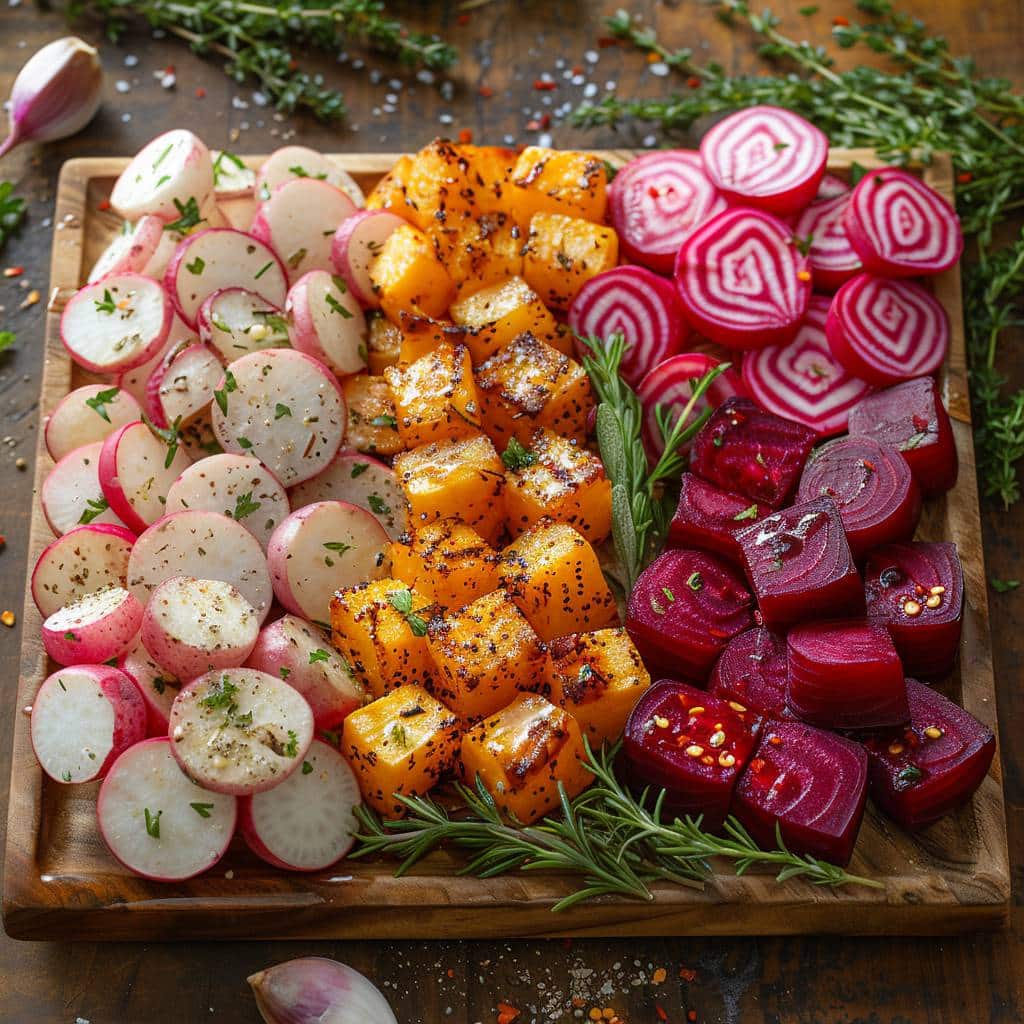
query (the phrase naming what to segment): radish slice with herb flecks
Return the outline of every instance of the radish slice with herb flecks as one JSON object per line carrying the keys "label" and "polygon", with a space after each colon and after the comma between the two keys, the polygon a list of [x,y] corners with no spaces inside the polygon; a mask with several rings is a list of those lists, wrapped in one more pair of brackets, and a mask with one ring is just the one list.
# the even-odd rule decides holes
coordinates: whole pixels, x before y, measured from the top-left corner
{"label": "radish slice with herb flecks", "polygon": [[166,340],[172,324],[172,307],[164,288],[156,281],[138,274],[117,274],[81,288],[68,303],[61,318],[61,339],[70,356],[81,366],[96,373],[116,373],[141,365],[158,352]]}
{"label": "radish slice with herb flecks", "polygon": [[147,717],[147,735],[167,737],[170,708],[182,684],[178,679],[152,659],[139,639],[135,644],[119,658],[117,667],[135,683],[146,705]]}
{"label": "radish slice with herb flecks", "polygon": [[238,156],[228,151],[212,150],[213,190],[218,203],[222,200],[229,200],[252,195],[255,189],[256,173]]}
{"label": "radish slice with herb flecks", "polygon": [[807,425],[823,436],[845,432],[849,412],[872,390],[868,384],[850,374],[833,356],[824,330],[830,301],[823,296],[812,296],[805,319],[793,341],[783,346],[773,346],[743,354],[742,379],[746,392],[764,408],[778,415]]}
{"label": "radish slice with herb flecks", "polygon": [[164,234],[164,222],[158,217],[148,215],[142,217],[135,223],[125,222],[120,233],[114,238],[95,263],[88,276],[87,283],[93,283],[111,274],[138,273],[159,280],[161,275],[147,272],[149,265],[161,246]]}
{"label": "radish slice with herb flecks", "polygon": [[164,364],[169,354],[199,341],[198,335],[174,314],[168,336],[158,352],[142,364],[122,373],[115,378],[116,385],[137,401],[151,421],[160,425],[160,412],[151,402],[148,386],[152,374]]}
{"label": "radish slice with herb flecks", "polygon": [[928,290],[913,282],[892,280],[862,273],[845,284],[833,298],[827,317],[826,330],[830,347],[835,357],[849,372],[873,385],[882,387],[915,377],[934,374],[944,361],[949,344],[950,326],[946,311]]}
{"label": "radish slice with herb flecks", "polygon": [[306,754],[300,771],[292,773],[283,783],[271,790],[242,800],[240,811],[240,830],[251,850],[268,864],[285,870],[316,871],[329,867],[346,854],[353,844],[358,822],[353,812],[362,801],[359,787],[353,772],[339,752],[322,741],[314,740]]}
{"label": "radish slice with herb flecks", "polygon": [[828,138],[815,126],[798,115],[780,108],[762,105],[745,108],[726,117],[709,130],[701,140],[700,153],[709,178],[731,202],[755,206],[780,215],[792,213],[806,205],[814,198],[824,174],[828,153]]}
{"label": "radish slice with herb flecks", "polygon": [[379,253],[384,243],[394,230],[407,222],[400,217],[386,210],[359,210],[343,221],[335,233],[331,250],[331,259],[336,271],[344,278],[356,299],[366,308],[376,308],[380,305],[369,274],[370,265]]}
{"label": "radish slice with herb flecks", "polygon": [[307,147],[297,146],[287,146],[275,151],[265,160],[257,173],[256,188],[260,200],[268,199],[277,187],[292,180],[307,178],[325,182],[343,191],[358,208],[365,204],[363,192],[352,176],[327,156]]}
{"label": "radish slice with herb flecks", "polygon": [[76,448],[88,443],[101,442],[115,430],[140,418],[142,410],[138,402],[126,391],[115,385],[89,384],[76,389],[65,396],[46,420],[45,431],[45,444],[52,459],[58,461]]}
{"label": "radish slice with herb flecks", "polygon": [[791,230],[780,220],[757,210],[731,208],[695,230],[682,245],[676,262],[675,277],[688,321],[705,337],[732,348],[757,348],[786,342],[794,338],[810,297],[812,276],[806,259],[793,243]]}
{"label": "radish slice with herb flecks", "polygon": [[217,352],[223,362],[228,363],[250,352],[271,348],[289,347],[290,343],[288,325],[282,310],[259,295],[242,288],[225,288],[209,296],[198,310],[197,322],[200,338]]}
{"label": "radish slice with herb flecks", "polygon": [[62,665],[95,663],[100,664],[120,655],[131,646],[141,624],[143,609],[132,593],[121,586],[113,586],[80,597],[48,616],[41,626],[43,646],[52,659]]}
{"label": "radish slice with herb flecks", "polygon": [[182,773],[171,751],[171,742],[164,736],[140,743],[126,751],[117,759],[100,789],[97,806],[99,830],[111,854],[131,872],[156,881],[171,882],[192,878],[215,865],[227,850],[237,823],[237,800],[232,796],[208,791],[194,784]]}
{"label": "radish slice with herb flecks", "polygon": [[275,349],[249,354],[230,364],[216,394],[217,400],[213,410],[213,428],[224,450],[240,454],[251,454],[260,459],[287,488],[313,477],[332,461],[343,441],[346,424],[346,405],[336,378],[322,363],[298,351]]}
{"label": "radish slice with herb flecks", "polygon": [[945,198],[915,176],[898,168],[888,167],[867,172],[854,189],[845,216],[844,225],[851,244],[869,272],[892,277],[908,277],[938,273],[954,265],[959,258],[963,247],[963,238],[957,213]]}
{"label": "radish slice with herb flecks", "polygon": [[668,150],[642,154],[619,169],[608,188],[609,213],[624,253],[629,259],[665,274],[671,274],[679,247],[693,229],[725,209],[727,204],[708,177],[699,154],[682,150]]}
{"label": "radish slice with herb flecks", "polygon": [[146,713],[142,698],[132,681],[116,668],[100,664],[94,665],[83,664],[59,670],[42,683],[33,702],[31,721],[31,737],[34,751],[42,769],[53,780],[64,783],[80,783],[102,778],[122,752],[143,739],[145,735]]}
{"label": "radish slice with herb flecks", "polygon": [[295,283],[289,292],[285,307],[290,320],[294,347],[328,366],[337,376],[347,376],[367,369],[368,356],[366,319],[359,304],[344,280],[321,269],[306,274]]}
{"label": "radish slice with herb flecks", "polygon": [[66,534],[77,526],[93,523],[125,525],[110,507],[101,487],[99,477],[99,463],[103,442],[95,442],[76,449],[57,462],[43,482],[40,493],[41,508],[51,530],[58,536]]}
{"label": "radish slice with herb flecks", "polygon": [[[686,327],[678,294],[671,282],[642,267],[622,266],[601,273],[587,281],[570,306],[568,318],[573,331],[581,337],[596,337],[607,341],[615,332],[623,335],[627,346],[620,368],[620,376],[634,387],[657,365],[680,351],[685,337]],[[586,355],[590,349],[577,341],[577,353]]]}
{"label": "radish slice with herb flecks", "polygon": [[806,246],[815,288],[825,291],[834,291],[862,269],[860,258],[850,243],[843,224],[843,216],[849,202],[849,195],[845,193],[833,198],[815,201],[806,208],[793,226],[798,243]]}
{"label": "radish slice with herb flecks", "polygon": [[211,405],[215,388],[223,375],[223,366],[215,353],[205,345],[200,344],[187,347],[175,353],[152,377],[149,386],[151,393],[155,392],[155,400],[161,412],[161,425],[167,426],[176,422],[185,425]]}

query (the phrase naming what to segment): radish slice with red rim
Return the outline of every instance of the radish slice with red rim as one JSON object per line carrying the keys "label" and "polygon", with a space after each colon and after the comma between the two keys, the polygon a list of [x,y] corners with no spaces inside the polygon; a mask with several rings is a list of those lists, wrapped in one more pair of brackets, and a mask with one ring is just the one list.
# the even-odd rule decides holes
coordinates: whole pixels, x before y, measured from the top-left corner
{"label": "radish slice with red rim", "polygon": [[40,503],[45,518],[52,531],[59,536],[67,533],[77,526],[93,523],[115,524],[124,527],[124,523],[110,507],[101,487],[99,476],[99,465],[103,442],[95,442],[77,448],[59,461],[44,479],[40,492]]}
{"label": "radish slice with red rim", "polygon": [[213,393],[223,374],[223,367],[216,354],[206,346],[201,344],[187,347],[173,355],[161,370],[156,372],[151,379],[150,388],[156,392],[156,400],[162,413],[162,420],[165,425],[176,423],[185,425],[208,408],[213,400]]}
{"label": "radish slice with red rim", "polygon": [[159,280],[161,275],[150,271],[149,267],[161,246],[164,236],[164,222],[158,217],[146,215],[133,224],[126,221],[120,233],[114,238],[95,263],[88,276],[87,283],[93,283],[111,274],[138,273]]}
{"label": "radish slice with red rim", "polygon": [[41,627],[42,642],[47,654],[59,664],[66,665],[93,663],[99,664],[118,657],[131,646],[141,625],[143,609],[130,591],[121,586],[111,586],[102,590],[89,593],[72,601],[47,617]]}
{"label": "radish slice with red rim", "polygon": [[294,347],[321,362],[340,377],[366,370],[368,356],[366,319],[360,306],[344,279],[321,270],[315,270],[306,274],[293,285],[288,295],[285,308],[291,325],[290,331]]}
{"label": "radish slice with red rim", "polygon": [[285,146],[272,153],[263,163],[257,172],[256,189],[260,200],[266,200],[281,185],[294,180],[308,178],[327,183],[343,191],[357,207],[362,207],[365,202],[362,190],[352,176],[329,157],[315,150],[300,146]]}
{"label": "radish slice with red rim", "polygon": [[393,231],[407,222],[398,216],[386,210],[358,210],[342,222],[335,233],[331,249],[331,259],[334,267],[347,283],[356,300],[366,308],[378,308],[379,304],[369,272],[369,267]]}
{"label": "radish slice with red rim", "polygon": [[722,699],[736,703],[752,712],[772,718],[787,717],[786,700],[786,688],[788,675],[786,642],[781,638],[763,627],[755,627],[733,638],[726,646],[712,670],[708,685],[709,692]]}
{"label": "radish slice with red rim", "polygon": [[140,640],[118,659],[118,668],[133,681],[141,694],[146,706],[147,718],[147,736],[167,736],[170,708],[182,684],[178,679],[152,659]]}
{"label": "radish slice with red rim", "polygon": [[271,348],[288,347],[290,343],[288,325],[282,310],[258,294],[243,288],[224,288],[207,297],[197,313],[197,324],[200,338],[214,349],[223,362],[229,363],[250,352]]}
{"label": "radish slice with red rim", "polygon": [[104,384],[90,384],[77,388],[65,396],[46,420],[45,431],[45,444],[52,459],[58,461],[76,448],[88,443],[101,442],[117,429],[139,419],[142,411],[138,402],[127,392],[118,387]]}
{"label": "radish slice with red rim", "polygon": [[239,156],[226,151],[212,150],[211,155],[214,179],[213,184],[214,194],[217,201],[236,199],[247,196],[251,196],[255,188],[256,174]]}
{"label": "radish slice with red rim", "polygon": [[849,194],[845,192],[835,197],[816,201],[810,204],[795,222],[794,231],[798,243],[806,247],[815,289],[833,292],[862,269],[861,260],[848,239],[843,221],[844,214],[849,203]]}
{"label": "radish slice with red rim", "polygon": [[949,346],[950,326],[945,310],[929,291],[915,282],[890,280],[863,273],[848,282],[834,296],[827,318],[826,327],[829,344],[836,358],[849,372],[873,385],[882,387],[915,377],[935,373],[943,363]]}
{"label": "radish slice with red rim", "polygon": [[168,336],[161,348],[143,364],[123,372],[114,380],[117,386],[137,401],[150,420],[160,426],[160,411],[152,402],[153,397],[148,388],[150,377],[163,365],[170,354],[189,345],[198,343],[199,339],[195,332],[181,321],[175,313]]}

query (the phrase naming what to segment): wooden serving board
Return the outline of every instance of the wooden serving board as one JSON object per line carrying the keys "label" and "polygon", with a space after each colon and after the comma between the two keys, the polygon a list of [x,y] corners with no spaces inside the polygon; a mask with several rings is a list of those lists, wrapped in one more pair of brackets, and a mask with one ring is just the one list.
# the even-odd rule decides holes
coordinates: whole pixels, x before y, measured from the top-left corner
{"label": "wooden serving board", "polygon": [[[97,785],[63,786],[45,779],[32,752],[27,708],[50,670],[39,637],[40,618],[26,587],[20,682],[6,713],[16,714],[3,894],[3,914],[7,934],[19,939],[142,940],[201,938],[451,938],[575,935],[780,934],[939,934],[1002,926],[1007,922],[1010,878],[999,758],[970,805],[913,839],[869,807],[850,870],[885,883],[881,890],[853,887],[832,892],[798,880],[779,885],[769,873],[735,877],[726,867],[700,892],[665,885],[655,886],[653,903],[604,898],[553,915],[549,906],[570,890],[566,880],[550,874],[524,873],[484,881],[457,875],[458,859],[436,852],[407,877],[394,879],[392,862],[343,861],[330,870],[312,875],[286,874],[264,865],[238,839],[224,860],[208,874],[180,884],[159,884],[133,876],[112,859],[99,836],[95,816]],[[961,670],[942,690],[994,730],[997,726],[984,567],[969,408],[959,272],[955,269],[935,279],[935,289],[953,324],[952,346],[943,381],[960,459],[959,483],[946,497],[927,503],[919,537],[956,541],[967,577]],[[114,214],[99,211],[126,159],[77,159],[64,164],[58,187],[40,412],[45,417],[64,394],[87,379],[67,358],[58,334],[60,313],[119,224]],[[369,154],[337,157],[366,190],[393,164],[394,154]],[[844,176],[853,164],[878,166],[872,151],[832,151],[828,169]],[[29,570],[51,536],[37,502],[32,511]],[[925,180],[952,199],[952,164],[941,158],[923,171]],[[52,465],[40,432],[36,464],[36,491]],[[629,151],[604,154],[615,163],[630,158]]]}

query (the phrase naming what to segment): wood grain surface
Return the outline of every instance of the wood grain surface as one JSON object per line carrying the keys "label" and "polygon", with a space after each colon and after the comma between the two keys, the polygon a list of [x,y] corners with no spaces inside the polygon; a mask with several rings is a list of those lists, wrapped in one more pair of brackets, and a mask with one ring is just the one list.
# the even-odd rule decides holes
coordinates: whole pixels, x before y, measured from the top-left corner
{"label": "wood grain surface", "polygon": [[[499,999],[521,1007],[526,1021],[573,1020],[567,1001],[614,1007],[630,1023],[658,1020],[660,1005],[670,1020],[805,1022],[893,1024],[1022,1020],[1024,968],[1020,892],[1024,821],[1024,758],[1016,741],[1024,724],[1024,695],[1020,686],[1024,632],[1019,595],[992,595],[992,621],[1008,822],[1015,886],[1011,931],[956,939],[758,938],[618,939],[471,943],[456,929],[445,942],[329,942],[92,944],[71,933],[61,943],[4,943],[0,949],[0,1020],[70,1022],[255,1021],[257,1017],[243,977],[258,967],[297,955],[334,955],[362,970],[384,988],[403,1024],[493,1021]],[[294,128],[297,141],[332,150],[394,150],[417,145],[436,132],[471,128],[479,142],[533,141],[525,122],[542,107],[531,80],[560,59],[579,65],[601,31],[599,18],[615,4],[558,2],[518,3],[495,1],[475,7],[462,25],[455,4],[422,4],[424,23],[441,26],[464,50],[454,98],[448,101],[421,85],[403,93],[395,114],[373,116],[385,104],[391,70],[382,62],[383,82],[374,86],[363,72],[330,72],[345,87],[358,132],[338,132],[300,120],[277,122],[215,68],[176,45],[136,33],[116,49],[87,25],[77,31],[101,46],[108,75],[108,105],[90,128],[73,140],[36,150],[27,146],[5,161],[1,172],[32,199],[30,226],[5,254],[4,263],[25,265],[25,277],[0,283],[3,327],[19,331],[19,351],[0,357],[1,464],[8,474],[0,494],[0,530],[8,541],[0,563],[0,604],[18,609],[22,598],[32,480],[14,469],[15,457],[32,458],[43,330],[42,304],[17,310],[32,286],[46,294],[49,227],[57,170],[69,156],[132,152],[157,131],[182,124],[197,127],[211,144],[264,152]],[[955,51],[971,51],[987,73],[1014,76],[1024,37],[1020,3],[1009,0],[939,4],[910,0],[900,5],[950,35]],[[753,65],[746,43],[711,20],[698,2],[634,3],[629,7],[653,17],[672,45],[707,45],[709,54],[732,68]],[[59,17],[6,6],[0,9],[0,94],[4,94],[27,53],[65,31]],[[1024,515],[986,506],[982,528],[991,576],[1021,577]],[[642,59],[605,49],[587,81],[616,81],[619,95],[658,94],[671,87],[648,73]],[[850,3],[821,3],[821,13],[804,22],[795,14],[801,0],[774,4],[797,35],[824,42],[832,15],[856,16]],[[621,145],[641,140],[605,132],[586,135],[555,126],[556,144]],[[12,693],[17,671],[18,629],[2,635],[5,689]],[[171,62],[177,66],[179,88],[167,93],[151,75]],[[11,715],[0,716],[0,760],[10,751]],[[1011,346],[1009,373],[1020,384],[1021,358]],[[659,966],[668,972],[661,985],[650,980]],[[137,69],[125,68],[125,54],[139,57]],[[476,93],[482,83],[495,91],[489,100]],[[193,99],[197,86],[207,93],[201,105]],[[577,99],[582,88],[566,89],[564,98]]]}

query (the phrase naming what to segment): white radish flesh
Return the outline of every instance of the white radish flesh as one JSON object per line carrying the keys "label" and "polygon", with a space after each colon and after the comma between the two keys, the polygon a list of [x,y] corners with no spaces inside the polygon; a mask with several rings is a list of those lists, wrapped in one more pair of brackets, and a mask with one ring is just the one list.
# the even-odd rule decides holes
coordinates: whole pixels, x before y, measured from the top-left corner
{"label": "white radish flesh", "polygon": [[132,593],[121,586],[112,586],[81,597],[57,610],[45,619],[41,628],[42,643],[47,653],[55,662],[64,665],[94,663],[99,664],[118,657],[131,646],[142,622],[143,609]]}
{"label": "white radish flesh", "polygon": [[218,202],[251,195],[255,189],[256,174],[241,158],[231,152],[212,150],[211,155],[213,166],[213,186],[214,194]]}
{"label": "white radish flesh", "polygon": [[266,301],[262,296],[242,288],[226,288],[214,293],[206,299],[196,315],[200,337],[216,351],[223,362],[229,363],[250,352],[271,348],[288,347],[290,343],[288,325],[281,309]]}
{"label": "white radish flesh", "polygon": [[256,196],[252,194],[236,198],[222,199],[218,200],[218,208],[228,227],[245,232],[249,231],[255,218],[259,205]]}
{"label": "white radish flesh", "polygon": [[310,178],[328,183],[345,192],[357,207],[362,207],[365,202],[363,192],[350,174],[328,157],[310,148],[299,146],[286,146],[276,151],[267,158],[257,173],[256,188],[260,199],[268,199],[277,187],[287,182],[301,178]]}
{"label": "white radish flesh", "polygon": [[341,377],[366,370],[367,365],[367,324],[360,305],[344,280],[320,269],[305,275],[294,284],[289,293],[285,307],[291,322],[294,347],[320,361]]}
{"label": "white radish flesh", "polygon": [[148,383],[154,372],[163,365],[169,354],[199,341],[198,335],[175,314],[172,318],[171,328],[167,338],[159,351],[144,363],[120,374],[115,381],[118,386],[138,402],[148,417],[160,427],[160,412],[152,403],[153,396],[149,394]]}
{"label": "white radish flesh", "polygon": [[370,266],[383,247],[384,243],[394,230],[407,222],[397,215],[385,210],[359,210],[343,222],[337,230],[332,243],[331,256],[336,271],[344,278],[355,297],[365,308],[379,308],[379,302],[375,293],[369,271]]}
{"label": "white radish flesh", "polygon": [[128,392],[114,385],[90,384],[74,389],[62,399],[46,421],[44,438],[50,457],[57,461],[84,444],[100,442],[116,430],[131,422],[139,420],[142,412],[141,406]]}
{"label": "white radish flesh", "polygon": [[160,248],[164,233],[164,222],[154,215],[142,216],[135,224],[125,222],[120,233],[114,238],[95,263],[87,278],[87,283],[93,283],[111,274],[136,273],[159,279],[159,275],[148,272],[148,268]]}
{"label": "white radish flesh", "polygon": [[68,532],[77,526],[90,523],[106,523],[124,526],[120,518],[110,508],[99,482],[99,464],[103,442],[95,442],[76,449],[57,462],[43,482],[40,493],[40,501],[43,513],[52,531],[59,536]]}
{"label": "white radish flesh", "polygon": [[133,681],[141,694],[146,705],[147,717],[147,736],[167,736],[170,708],[182,685],[179,679],[154,661],[139,639],[134,646],[118,659],[118,668]]}
{"label": "white radish flesh", "polygon": [[181,423],[186,424],[209,407],[213,399],[213,392],[223,372],[222,366],[216,354],[208,347],[200,344],[187,347],[176,353],[151,379],[150,388],[156,392],[156,400],[162,413],[162,419],[165,424]]}

